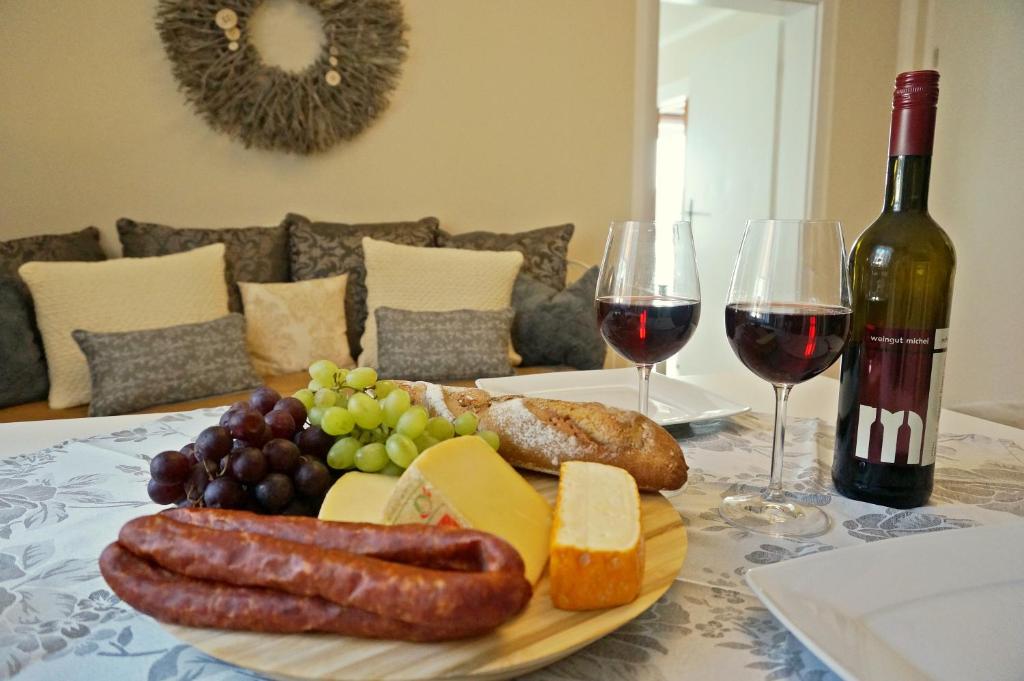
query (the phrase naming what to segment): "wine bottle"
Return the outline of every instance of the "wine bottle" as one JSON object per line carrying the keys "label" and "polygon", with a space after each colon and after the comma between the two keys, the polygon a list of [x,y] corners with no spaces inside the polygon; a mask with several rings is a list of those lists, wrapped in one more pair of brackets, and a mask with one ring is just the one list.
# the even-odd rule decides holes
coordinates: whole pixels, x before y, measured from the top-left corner
{"label": "wine bottle", "polygon": [[861,234],[851,250],[849,261],[853,315],[849,340],[843,354],[838,415],[832,477],[837,489],[843,496],[898,508],[923,506],[932,492],[942,387],[946,356],[955,259],[953,243],[928,213],[927,204],[939,76],[934,70],[900,73],[895,82],[884,205],[881,215]]}

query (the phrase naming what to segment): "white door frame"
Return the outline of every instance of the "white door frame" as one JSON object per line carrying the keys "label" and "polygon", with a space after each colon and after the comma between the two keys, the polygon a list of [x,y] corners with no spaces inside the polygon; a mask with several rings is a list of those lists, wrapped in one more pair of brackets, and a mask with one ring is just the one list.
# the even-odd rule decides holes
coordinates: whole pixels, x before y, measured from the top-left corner
{"label": "white door frame", "polygon": [[657,85],[660,0],[635,0],[635,43],[633,149],[631,215],[627,218],[641,220],[653,220],[655,208],[655,175],[658,116],[657,105]]}

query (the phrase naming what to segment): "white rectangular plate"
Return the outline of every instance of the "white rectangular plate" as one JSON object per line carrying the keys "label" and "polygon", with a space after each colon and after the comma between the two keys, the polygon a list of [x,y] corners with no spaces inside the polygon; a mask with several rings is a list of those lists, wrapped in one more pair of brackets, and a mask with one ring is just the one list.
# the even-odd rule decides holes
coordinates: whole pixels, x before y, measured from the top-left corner
{"label": "white rectangular plate", "polygon": [[843,548],[751,570],[745,575],[749,585],[770,610],[799,639],[846,681],[962,681],[968,679],[1001,681],[1024,680],[1024,522],[948,531],[880,541],[853,548]]}
{"label": "white rectangular plate", "polygon": [[[478,387],[494,394],[521,394],[526,396],[580,402],[599,402],[616,408],[636,410],[638,400],[638,371],[632,368],[584,371],[571,371],[482,379],[475,381]],[[745,412],[751,408],[682,381],[652,372],[650,391],[650,418],[662,426],[675,425],[721,418]]]}

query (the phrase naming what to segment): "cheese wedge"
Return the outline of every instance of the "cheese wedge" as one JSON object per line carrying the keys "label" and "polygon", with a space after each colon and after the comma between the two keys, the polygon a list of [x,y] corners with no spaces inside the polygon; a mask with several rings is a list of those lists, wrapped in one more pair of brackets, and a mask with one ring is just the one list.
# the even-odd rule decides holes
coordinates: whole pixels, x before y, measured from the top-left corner
{"label": "cheese wedge", "polygon": [[325,497],[318,516],[320,520],[384,524],[384,509],[388,499],[398,483],[399,478],[390,476],[352,471],[339,478],[330,489]]}
{"label": "cheese wedge", "polygon": [[471,528],[492,533],[505,540],[519,552],[524,561],[526,577],[532,584],[538,580],[547,562],[552,512],[549,504],[540,494],[482,439],[476,436],[451,438],[431,447],[418,456],[401,477],[385,507],[384,519],[387,524],[414,523]]}
{"label": "cheese wedge", "polygon": [[585,610],[612,607],[633,601],[639,593],[643,579],[644,552],[639,493],[635,481],[626,470],[604,464],[584,462],[566,462],[561,464],[558,496],[551,537],[550,560],[550,594],[555,607],[567,610]]}

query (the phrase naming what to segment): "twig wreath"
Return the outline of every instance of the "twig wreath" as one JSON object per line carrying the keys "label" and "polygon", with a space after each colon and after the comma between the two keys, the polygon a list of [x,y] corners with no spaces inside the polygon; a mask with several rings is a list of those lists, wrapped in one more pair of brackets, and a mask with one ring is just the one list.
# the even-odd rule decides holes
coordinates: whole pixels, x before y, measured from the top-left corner
{"label": "twig wreath", "polygon": [[402,8],[399,0],[301,0],[320,12],[325,39],[322,54],[303,71],[292,73],[263,62],[247,31],[249,19],[264,0],[159,0],[157,25],[176,79],[195,109],[211,126],[242,141],[246,146],[308,154],[325,150],[340,141],[355,137],[388,105],[388,94],[396,87],[407,46]]}

